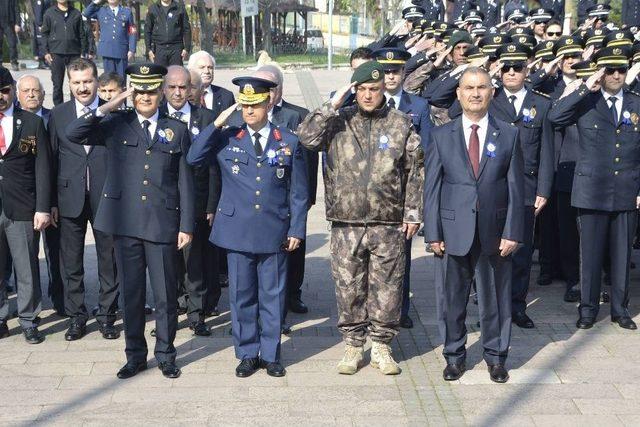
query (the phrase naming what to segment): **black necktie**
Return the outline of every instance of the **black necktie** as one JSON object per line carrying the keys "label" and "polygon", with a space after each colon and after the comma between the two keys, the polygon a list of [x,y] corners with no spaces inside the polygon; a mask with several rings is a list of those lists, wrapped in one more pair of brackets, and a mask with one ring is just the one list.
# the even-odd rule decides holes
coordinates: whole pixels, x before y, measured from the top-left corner
{"label": "black necktie", "polygon": [[515,95],[511,95],[510,97],[509,95],[509,100],[513,108],[514,113],[517,117],[518,111],[516,109],[515,103],[516,97]]}
{"label": "black necktie", "polygon": [[254,145],[255,153],[257,157],[258,157],[262,156],[263,152],[262,146],[260,143],[260,135],[257,131],[254,135],[255,142]]}
{"label": "black necktie", "polygon": [[184,113],[181,111],[175,111],[173,114],[173,116],[177,119],[182,121],[182,117]]}
{"label": "black necktie", "polygon": [[394,98],[389,98],[388,105],[390,109],[394,109],[396,108],[396,104]]}
{"label": "black necktie", "polygon": [[611,106],[610,108],[613,116],[614,122],[616,125],[617,127],[618,121],[618,114],[616,106],[617,98],[618,97],[613,96],[609,98],[610,103],[611,101]]}
{"label": "black necktie", "polygon": [[145,135],[146,135],[147,141],[147,147],[150,147],[152,144],[152,139],[149,127],[150,127],[151,124],[149,120],[144,120],[142,123]]}

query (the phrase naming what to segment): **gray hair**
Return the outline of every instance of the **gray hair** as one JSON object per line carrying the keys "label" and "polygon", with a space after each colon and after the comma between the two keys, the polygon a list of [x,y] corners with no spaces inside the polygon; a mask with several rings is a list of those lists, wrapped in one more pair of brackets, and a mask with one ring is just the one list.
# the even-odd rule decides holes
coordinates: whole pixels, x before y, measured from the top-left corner
{"label": "gray hair", "polygon": [[38,77],[32,74],[26,74],[21,76],[17,79],[16,86],[19,89],[21,81],[25,80],[27,78],[31,78],[35,79],[38,83],[40,91],[44,93],[44,89],[41,82]]}
{"label": "gray hair", "polygon": [[192,69],[195,65],[196,61],[197,61],[202,58],[208,58],[212,63],[215,69],[216,63],[215,59],[212,55],[207,52],[203,50],[202,50],[192,54],[189,58],[187,68]]}
{"label": "gray hair", "polygon": [[268,72],[272,74],[276,77],[276,82],[279,87],[283,84],[283,74],[281,70],[278,66],[271,64],[265,64],[267,65],[260,66],[257,71],[264,71]]}
{"label": "gray hair", "polygon": [[466,75],[469,74],[480,74],[486,76],[486,77],[491,84],[491,77],[488,71],[481,67],[472,66],[467,68],[462,72],[459,81],[460,83]]}

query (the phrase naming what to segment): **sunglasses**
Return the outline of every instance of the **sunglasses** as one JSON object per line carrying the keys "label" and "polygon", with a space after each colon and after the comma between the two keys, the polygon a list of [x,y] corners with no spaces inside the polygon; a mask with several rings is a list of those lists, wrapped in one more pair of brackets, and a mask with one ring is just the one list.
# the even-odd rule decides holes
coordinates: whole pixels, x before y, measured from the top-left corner
{"label": "sunglasses", "polygon": [[609,68],[608,66],[605,70],[605,73],[608,75],[612,75],[616,72],[623,74],[627,73],[628,69],[627,67]]}
{"label": "sunglasses", "polygon": [[0,89],[0,93],[4,94],[2,95],[7,95],[11,93],[12,88],[9,86],[1,88]]}
{"label": "sunglasses", "polygon": [[508,66],[510,65],[504,65],[503,67],[502,65],[501,71],[504,73],[508,72],[512,69],[517,73],[522,71],[524,69],[524,65],[514,65]]}
{"label": "sunglasses", "polygon": [[561,30],[560,32],[547,32],[545,33],[549,36],[561,36],[562,34]]}

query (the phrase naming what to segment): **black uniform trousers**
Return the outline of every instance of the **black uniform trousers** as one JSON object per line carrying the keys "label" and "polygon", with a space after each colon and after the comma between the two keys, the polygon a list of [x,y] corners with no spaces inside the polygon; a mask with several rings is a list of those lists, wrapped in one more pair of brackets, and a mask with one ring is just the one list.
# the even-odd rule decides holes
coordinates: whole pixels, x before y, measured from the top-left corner
{"label": "black uniform trousers", "polygon": [[[187,314],[190,322],[196,322],[204,319],[206,312],[216,306],[220,295],[219,281],[217,275],[217,254],[213,245],[208,239],[211,231],[208,221],[204,218],[196,220],[192,242],[181,251],[181,256],[178,263],[179,281],[179,295],[186,300]],[[210,298],[215,301],[208,301],[208,295],[216,292],[211,282],[217,283],[217,299],[214,294]]]}
{"label": "black uniform trousers", "polygon": [[[84,258],[85,237],[88,223],[92,221],[93,216],[89,197],[87,193],[82,213],[76,218],[60,217],[60,252],[63,268],[63,276],[66,315],[85,323],[89,316],[85,303]],[[93,229],[97,256],[99,287],[97,321],[103,324],[113,324],[116,319],[116,313],[119,293],[116,278],[116,269],[112,236],[97,230]]]}
{"label": "black uniform trousers", "polygon": [[[578,224],[580,236],[581,296],[579,309],[580,317],[596,318],[599,308],[602,271],[605,258],[609,255],[611,266],[610,276],[611,282],[611,314],[612,318],[623,317],[628,317],[630,260],[637,222],[637,211],[625,211],[609,212],[596,210],[578,209]],[[609,252],[605,253],[608,245]]]}
{"label": "black uniform trousers", "polygon": [[178,65],[182,66],[183,62],[181,54],[183,47],[179,45],[158,45],[154,52],[155,56],[154,63],[167,67],[171,65]]}
{"label": "black uniform trousers", "polygon": [[578,233],[577,218],[577,209],[571,206],[571,193],[559,191],[556,194],[556,198],[559,238],[559,245],[562,273],[568,289],[579,283],[580,279],[580,260],[579,256],[580,252],[580,237]]}
{"label": "black uniform trousers", "polygon": [[511,296],[512,263],[511,256],[502,257],[498,254],[488,256],[481,253],[481,248],[478,236],[479,232],[476,225],[476,236],[468,254],[464,256],[447,255],[444,271],[445,278],[442,288],[443,293],[444,347],[443,354],[448,363],[463,363],[466,358],[467,331],[465,322],[471,286],[475,278],[477,291],[482,345],[484,349],[483,358],[489,365],[504,363],[507,357],[511,333]]}
{"label": "black uniform trousers", "polygon": [[537,218],[537,224],[538,246],[539,252],[538,259],[540,267],[540,276],[545,276],[551,278],[562,278],[562,272],[561,259],[559,249],[559,236],[557,212],[557,195],[554,191],[548,200],[547,204]]}
{"label": "black uniform trousers", "polygon": [[2,50],[3,40],[6,34],[7,44],[9,48],[9,57],[11,63],[17,63],[18,59],[17,42],[17,36],[14,29],[14,24],[2,23],[0,25],[0,58],[3,58],[3,54]]}
{"label": "black uniform trousers", "polygon": [[512,255],[512,314],[526,312],[526,299],[529,287],[534,246],[535,207],[531,206],[525,206],[524,211],[524,236],[522,244]]}
{"label": "black uniform trousers", "polygon": [[53,92],[52,94],[54,105],[60,104],[64,102],[63,95],[63,85],[66,72],[66,66],[74,59],[80,56],[76,54],[60,54],[52,53],[53,60],[50,66],[51,70],[51,76],[53,87]]}
{"label": "black uniform trousers", "polygon": [[286,302],[283,312],[283,321],[285,320],[288,313],[288,302],[293,299],[300,298],[302,292],[301,288],[304,281],[306,246],[306,240],[302,240],[299,247],[295,250],[287,254],[288,258],[287,263],[286,301]]}
{"label": "black uniform trousers", "polygon": [[48,282],[48,295],[52,302],[55,309],[61,312],[65,312],[65,301],[63,281],[62,279],[60,251],[60,227],[48,226],[42,234],[44,246],[44,250],[47,264]]}
{"label": "black uniform trousers", "polygon": [[411,261],[412,243],[412,239],[406,240],[405,238],[405,271],[403,280],[402,299],[401,315],[401,319],[408,316],[410,307],[410,281]]}
{"label": "black uniform trousers", "polygon": [[45,52],[44,39],[40,31],[38,26],[34,23],[32,25],[32,48],[34,57],[36,57],[40,60],[44,59]]}
{"label": "black uniform trousers", "polygon": [[155,313],[156,323],[156,342],[154,353],[157,362],[175,362],[176,350],[174,346],[177,324],[177,253],[176,242],[166,243],[158,243],[128,236],[114,235],[114,242],[117,268],[123,296],[124,316],[125,352],[129,363],[140,363],[146,361],[148,351],[144,331],[146,322],[144,309],[146,298],[146,271],[148,267],[150,283],[156,307]]}

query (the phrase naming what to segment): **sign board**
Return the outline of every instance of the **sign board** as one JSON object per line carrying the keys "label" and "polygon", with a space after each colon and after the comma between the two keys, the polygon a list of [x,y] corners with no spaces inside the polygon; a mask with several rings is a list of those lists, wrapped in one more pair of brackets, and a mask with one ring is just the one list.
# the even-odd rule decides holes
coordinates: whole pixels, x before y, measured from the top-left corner
{"label": "sign board", "polygon": [[242,0],[240,1],[241,7],[241,16],[244,17],[251,17],[257,15],[258,15],[259,11],[258,0]]}

